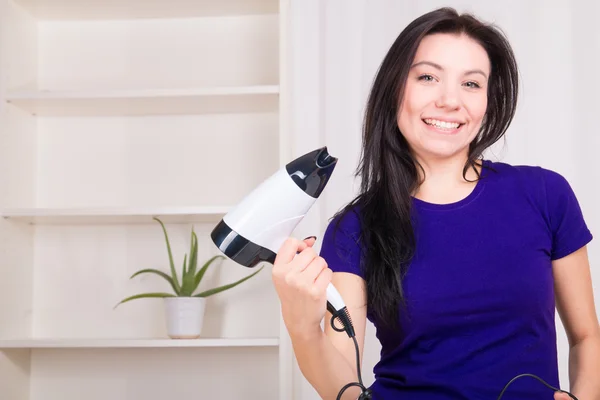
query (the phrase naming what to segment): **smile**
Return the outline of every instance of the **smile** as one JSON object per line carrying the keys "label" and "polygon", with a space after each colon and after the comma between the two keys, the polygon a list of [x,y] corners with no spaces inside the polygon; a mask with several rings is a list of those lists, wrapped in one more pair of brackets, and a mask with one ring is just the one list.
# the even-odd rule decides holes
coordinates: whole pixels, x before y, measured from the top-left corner
{"label": "smile", "polygon": [[464,125],[464,123],[454,122],[450,122],[442,121],[434,119],[423,119],[422,121],[431,129],[438,132],[445,133],[457,133]]}

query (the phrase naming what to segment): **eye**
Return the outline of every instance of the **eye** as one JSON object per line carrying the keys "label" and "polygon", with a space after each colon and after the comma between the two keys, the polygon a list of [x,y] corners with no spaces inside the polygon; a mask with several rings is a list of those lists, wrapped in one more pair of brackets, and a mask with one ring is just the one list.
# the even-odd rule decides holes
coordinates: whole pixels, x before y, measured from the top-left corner
{"label": "eye", "polygon": [[418,80],[421,81],[432,82],[434,79],[432,75],[427,74],[423,74],[418,77]]}
{"label": "eye", "polygon": [[480,88],[481,86],[476,82],[471,81],[464,84],[468,86],[466,87],[473,88]]}

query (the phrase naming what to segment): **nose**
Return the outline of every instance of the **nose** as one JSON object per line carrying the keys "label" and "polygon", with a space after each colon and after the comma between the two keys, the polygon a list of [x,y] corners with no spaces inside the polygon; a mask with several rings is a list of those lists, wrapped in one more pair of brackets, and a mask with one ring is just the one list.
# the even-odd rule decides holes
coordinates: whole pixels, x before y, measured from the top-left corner
{"label": "nose", "polygon": [[460,109],[461,105],[460,97],[455,88],[448,87],[448,85],[443,85],[441,89],[438,97],[436,101],[436,106],[440,108],[444,108],[452,110]]}

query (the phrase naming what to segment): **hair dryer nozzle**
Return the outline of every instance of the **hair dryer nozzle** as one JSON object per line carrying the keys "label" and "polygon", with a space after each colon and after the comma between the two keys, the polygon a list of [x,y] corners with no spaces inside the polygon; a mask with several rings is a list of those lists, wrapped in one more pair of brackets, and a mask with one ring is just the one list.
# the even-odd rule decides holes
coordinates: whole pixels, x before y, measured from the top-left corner
{"label": "hair dryer nozzle", "polygon": [[327,184],[339,159],[330,155],[326,146],[305,154],[286,165],[286,169],[289,175],[292,179],[305,193],[314,198],[318,198]]}
{"label": "hair dryer nozzle", "polygon": [[326,146],[316,150],[317,152],[317,158],[316,162],[317,166],[321,167],[322,168],[329,166],[336,163],[338,159],[337,158],[330,155]]}

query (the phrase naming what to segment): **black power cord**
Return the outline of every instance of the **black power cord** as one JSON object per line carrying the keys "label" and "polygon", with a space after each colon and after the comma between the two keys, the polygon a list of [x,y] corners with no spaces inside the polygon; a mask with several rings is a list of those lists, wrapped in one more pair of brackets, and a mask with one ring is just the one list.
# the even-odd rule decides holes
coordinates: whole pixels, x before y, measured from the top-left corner
{"label": "black power cord", "polygon": [[551,390],[560,392],[565,393],[575,400],[579,400],[574,395],[567,391],[562,390],[554,387],[550,385],[542,379],[536,375],[530,374],[525,373],[517,376],[510,380],[506,385],[500,394],[497,400],[500,400],[505,392],[509,386],[511,384],[516,380],[522,377],[531,377],[538,380],[539,381]]}
{"label": "black power cord", "polygon": [[[355,346],[356,354],[356,363],[358,379],[358,382],[352,382],[345,385],[340,391],[336,399],[340,400],[344,392],[350,387],[357,386],[361,388],[362,392],[357,400],[365,400],[372,399],[372,394],[371,390],[365,387],[362,380],[360,364],[360,354],[358,345],[351,319],[346,307],[343,308],[338,311],[331,309],[329,310],[333,312],[330,322],[333,329],[339,332],[346,332],[350,338],[352,338]],[[539,381],[553,391],[565,393],[570,396],[573,400],[579,400],[572,393],[554,387],[550,385],[541,378],[535,375],[525,373],[517,376],[510,380],[505,386],[496,400],[500,400],[510,385],[516,380],[522,377],[531,377]],[[338,320],[342,326],[341,328],[335,325],[335,320]]]}
{"label": "black power cord", "polygon": [[[342,387],[336,398],[337,400],[341,400],[343,393],[350,387],[356,386],[361,388],[362,392],[357,400],[365,400],[372,399],[371,390],[365,387],[362,380],[360,364],[360,354],[357,340],[355,336],[355,333],[349,313],[345,307],[337,311],[332,309],[329,311],[333,311],[331,320],[330,321],[332,327],[335,331],[342,332],[346,332],[353,341],[355,346],[356,356],[356,362],[358,381],[349,383]],[[335,325],[335,320],[338,320],[342,326],[341,328]]]}

